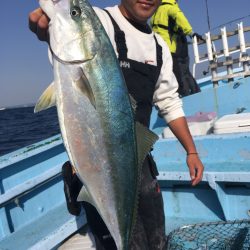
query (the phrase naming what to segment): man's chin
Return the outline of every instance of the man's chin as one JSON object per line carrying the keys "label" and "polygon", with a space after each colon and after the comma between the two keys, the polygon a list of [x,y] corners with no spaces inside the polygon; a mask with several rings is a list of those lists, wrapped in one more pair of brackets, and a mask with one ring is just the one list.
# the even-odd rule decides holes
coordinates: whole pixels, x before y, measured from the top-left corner
{"label": "man's chin", "polygon": [[144,8],[142,8],[138,9],[137,14],[137,18],[139,22],[140,19],[140,22],[147,22],[149,18],[153,15],[154,11],[152,11],[152,6],[150,9]]}

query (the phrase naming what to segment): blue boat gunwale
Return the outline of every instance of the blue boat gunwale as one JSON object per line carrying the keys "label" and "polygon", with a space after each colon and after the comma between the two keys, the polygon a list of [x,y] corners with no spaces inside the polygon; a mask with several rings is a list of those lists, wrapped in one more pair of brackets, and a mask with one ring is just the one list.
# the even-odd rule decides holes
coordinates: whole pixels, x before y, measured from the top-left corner
{"label": "blue boat gunwale", "polygon": [[23,160],[29,157],[35,156],[36,155],[42,152],[50,149],[58,145],[62,144],[62,139],[60,133],[56,135],[51,137],[33,144],[27,146],[14,151],[5,155],[1,156],[0,157],[0,170],[10,165]]}

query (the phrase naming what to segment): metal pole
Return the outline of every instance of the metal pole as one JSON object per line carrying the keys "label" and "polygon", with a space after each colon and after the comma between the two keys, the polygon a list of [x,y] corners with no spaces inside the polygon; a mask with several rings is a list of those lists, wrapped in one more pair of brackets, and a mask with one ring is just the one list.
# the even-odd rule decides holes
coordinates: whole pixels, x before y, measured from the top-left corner
{"label": "metal pole", "polygon": [[238,38],[240,43],[241,59],[242,64],[243,62],[243,67],[244,73],[247,73],[249,70],[249,62],[248,58],[249,58],[247,53],[246,50],[245,39],[244,35],[244,31],[242,22],[241,21],[239,25],[238,23]]}
{"label": "metal pole", "polygon": [[226,59],[225,65],[227,68],[228,81],[230,82],[234,80],[233,79],[231,76],[233,75],[233,61],[231,56],[230,56],[227,37],[226,27],[225,27],[221,29],[221,34],[223,46],[223,49],[224,55]]}

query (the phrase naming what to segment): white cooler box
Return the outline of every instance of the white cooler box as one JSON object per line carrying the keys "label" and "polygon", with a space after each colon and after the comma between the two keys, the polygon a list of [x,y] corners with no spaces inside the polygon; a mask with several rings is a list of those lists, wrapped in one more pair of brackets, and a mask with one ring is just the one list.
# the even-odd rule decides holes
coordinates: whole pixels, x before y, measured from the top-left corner
{"label": "white cooler box", "polygon": [[240,114],[232,114],[223,116],[214,123],[214,134],[218,134],[244,132],[250,132],[250,113],[242,113]]}
{"label": "white cooler box", "polygon": [[[193,136],[198,136],[205,135],[211,133],[211,131],[212,129],[217,116],[216,112],[197,112],[195,115],[186,117],[188,124],[190,132],[192,135]],[[167,127],[163,130],[162,137],[163,138],[173,138],[175,137],[173,133],[171,131],[169,127]]]}

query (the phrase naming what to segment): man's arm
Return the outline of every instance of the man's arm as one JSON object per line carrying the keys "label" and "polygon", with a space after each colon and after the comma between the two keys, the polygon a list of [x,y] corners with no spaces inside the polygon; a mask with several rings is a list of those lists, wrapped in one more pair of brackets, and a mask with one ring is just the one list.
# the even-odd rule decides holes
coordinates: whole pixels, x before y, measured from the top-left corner
{"label": "man's arm", "polygon": [[199,183],[202,179],[203,172],[204,168],[202,163],[199,158],[196,148],[189,130],[185,117],[181,117],[176,119],[169,122],[169,126],[171,130],[180,142],[186,151],[187,152],[187,156],[186,161],[189,168],[190,175],[192,184],[194,186]]}
{"label": "man's arm", "polygon": [[197,33],[193,33],[192,27],[188,20],[184,14],[181,10],[178,5],[177,5],[170,8],[169,15],[173,17],[175,19],[177,27],[177,29],[181,29],[182,31],[185,35],[189,35],[192,39],[195,35],[197,37],[198,41],[205,41],[202,37],[202,36]]}
{"label": "man's arm", "polygon": [[181,29],[182,31],[185,35],[189,35],[192,34],[192,27],[188,20],[182,11],[177,4],[176,4],[169,9],[169,13],[168,14],[174,19],[176,23],[177,29]]}
{"label": "man's arm", "polygon": [[159,113],[164,119],[169,126],[172,131],[183,146],[187,153],[187,165],[188,165],[192,182],[192,185],[196,185],[201,181],[204,167],[200,160],[198,155],[191,135],[185,118],[184,112],[182,108],[182,100],[179,98],[177,90],[178,88],[178,83],[172,71],[172,58],[169,50],[165,43],[161,37],[157,36],[157,40],[162,47],[163,59],[163,63],[160,76],[156,85],[156,87],[153,100],[156,107],[159,111]]}

